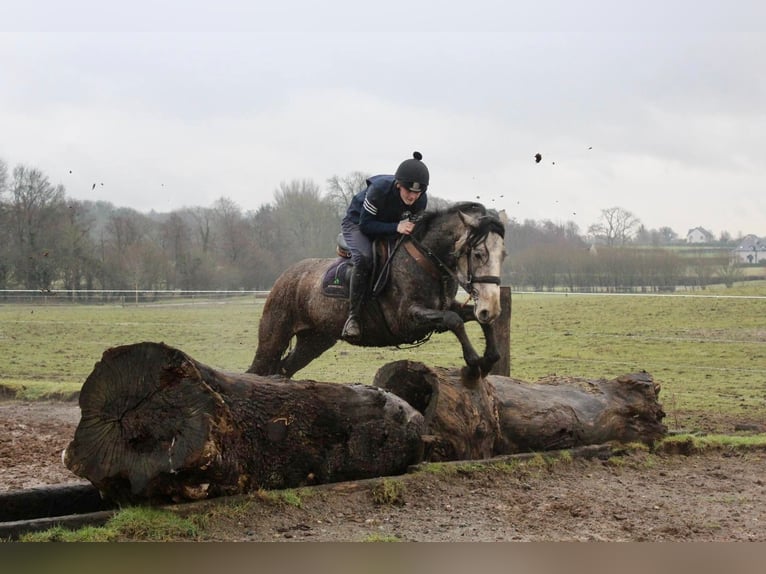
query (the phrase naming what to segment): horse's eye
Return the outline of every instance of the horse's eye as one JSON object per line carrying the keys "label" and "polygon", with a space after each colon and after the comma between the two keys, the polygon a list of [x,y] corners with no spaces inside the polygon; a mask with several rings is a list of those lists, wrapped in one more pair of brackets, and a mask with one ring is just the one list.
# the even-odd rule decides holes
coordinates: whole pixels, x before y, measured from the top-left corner
{"label": "horse's eye", "polygon": [[483,263],[486,259],[486,255],[483,251],[479,250],[475,250],[472,254],[473,259],[478,262]]}

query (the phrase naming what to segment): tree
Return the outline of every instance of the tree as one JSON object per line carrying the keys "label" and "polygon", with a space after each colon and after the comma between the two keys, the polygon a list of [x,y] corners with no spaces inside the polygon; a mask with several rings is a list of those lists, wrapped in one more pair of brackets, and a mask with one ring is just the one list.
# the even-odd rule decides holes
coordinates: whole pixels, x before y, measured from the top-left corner
{"label": "tree", "polygon": [[60,224],[64,206],[64,188],[60,185],[54,187],[40,170],[26,168],[23,164],[14,168],[10,189],[11,200],[9,205],[12,228],[10,241],[15,259],[13,263],[15,276],[18,282],[29,289],[49,289],[56,275],[57,257],[50,257],[51,253],[60,243]]}
{"label": "tree", "polygon": [[8,174],[6,163],[0,158],[0,289],[6,289],[12,268],[11,261],[11,220],[9,207],[6,204],[4,196],[7,191]]}
{"label": "tree", "polygon": [[146,216],[132,209],[126,208],[119,208],[114,211],[107,222],[101,242],[101,280],[103,289],[135,289],[149,287],[143,283],[144,265],[141,254],[145,252],[144,248],[153,243],[153,239],[150,233],[154,225]]}
{"label": "tree", "polygon": [[640,224],[635,232],[634,239],[635,243],[642,245],[649,245],[656,246],[672,244],[677,238],[677,234],[669,227],[662,227],[658,229],[648,229],[642,224]]}
{"label": "tree", "polygon": [[190,289],[187,283],[191,257],[190,256],[191,243],[190,239],[191,233],[189,226],[178,212],[172,212],[168,218],[160,224],[160,244],[167,262],[165,281],[169,289],[180,287],[184,289]]}
{"label": "tree", "polygon": [[91,228],[93,224],[93,218],[88,213],[82,202],[71,201],[67,203],[67,208],[60,222],[62,234],[61,241],[57,249],[64,289],[73,290],[82,288],[82,282],[91,283],[96,271],[95,244],[91,236]]}
{"label": "tree", "polygon": [[7,188],[8,178],[7,164],[0,158],[0,201],[3,195]]}
{"label": "tree", "polygon": [[678,234],[670,227],[665,226],[659,228],[658,232],[660,240],[660,243],[664,245],[671,244],[678,239]]}
{"label": "tree", "polygon": [[321,197],[318,185],[310,180],[295,180],[289,183],[281,183],[279,188],[274,192],[275,202],[273,214],[280,242],[281,263],[283,267],[298,260],[310,257],[330,257],[333,253],[337,235],[340,231],[340,217],[334,205],[328,200]]}
{"label": "tree", "polygon": [[217,245],[227,262],[231,264],[237,264],[241,260],[249,245],[248,228],[239,205],[229,198],[221,197],[213,204],[213,221],[215,225],[215,235],[218,239]]}
{"label": "tree", "polygon": [[369,175],[359,171],[355,171],[345,176],[340,176],[334,175],[327,180],[327,190],[325,196],[332,205],[334,206],[339,217],[343,217],[348,206],[356,193],[366,188]]}
{"label": "tree", "polygon": [[640,220],[629,211],[619,207],[612,207],[601,211],[601,220],[593,224],[588,228],[588,232],[596,238],[600,239],[609,246],[623,246],[629,242],[632,236],[641,224]]}
{"label": "tree", "polygon": [[732,288],[735,282],[743,280],[745,276],[742,269],[734,259],[730,259],[726,264],[719,267],[718,274],[719,277],[723,282],[727,288]]}

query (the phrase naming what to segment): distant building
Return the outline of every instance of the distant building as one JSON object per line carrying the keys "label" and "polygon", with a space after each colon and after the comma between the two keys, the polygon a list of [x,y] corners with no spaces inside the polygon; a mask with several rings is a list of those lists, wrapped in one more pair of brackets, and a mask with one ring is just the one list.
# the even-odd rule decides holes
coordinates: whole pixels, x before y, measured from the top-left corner
{"label": "distant building", "polygon": [[687,231],[686,239],[687,243],[710,243],[715,241],[715,238],[712,233],[701,227],[696,227]]}
{"label": "distant building", "polygon": [[750,234],[743,237],[736,249],[732,250],[732,258],[741,263],[748,264],[756,264],[766,261],[766,238],[760,238],[754,235]]}

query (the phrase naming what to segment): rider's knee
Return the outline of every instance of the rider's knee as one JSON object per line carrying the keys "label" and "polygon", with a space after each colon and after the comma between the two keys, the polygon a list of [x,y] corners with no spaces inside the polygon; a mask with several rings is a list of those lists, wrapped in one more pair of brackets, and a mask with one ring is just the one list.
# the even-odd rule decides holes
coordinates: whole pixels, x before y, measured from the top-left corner
{"label": "rider's knee", "polygon": [[364,272],[368,271],[372,269],[372,259],[360,254],[355,258],[353,259],[353,263],[356,268]]}

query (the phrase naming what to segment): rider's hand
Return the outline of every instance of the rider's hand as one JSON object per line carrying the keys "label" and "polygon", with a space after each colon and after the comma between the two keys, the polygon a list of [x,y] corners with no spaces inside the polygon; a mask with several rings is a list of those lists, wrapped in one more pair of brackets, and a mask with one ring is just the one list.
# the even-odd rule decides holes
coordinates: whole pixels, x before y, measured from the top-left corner
{"label": "rider's hand", "polygon": [[407,220],[403,220],[398,223],[397,228],[397,232],[403,235],[410,235],[415,227],[415,223]]}

